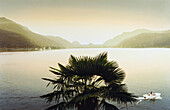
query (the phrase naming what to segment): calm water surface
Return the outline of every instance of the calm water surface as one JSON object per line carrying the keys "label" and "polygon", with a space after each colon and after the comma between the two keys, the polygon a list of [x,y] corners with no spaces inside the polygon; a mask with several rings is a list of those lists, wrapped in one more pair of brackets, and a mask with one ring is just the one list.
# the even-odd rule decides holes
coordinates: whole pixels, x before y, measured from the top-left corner
{"label": "calm water surface", "polygon": [[[126,77],[124,81],[127,84],[129,92],[132,92],[139,96],[146,93],[151,91],[160,92],[163,98],[162,100],[150,101],[143,101],[139,104],[134,106],[135,105],[129,105],[129,110],[170,110],[170,53],[170,49],[65,49],[61,50],[44,51],[28,52],[4,52],[0,53],[0,110],[32,110],[43,109],[49,106],[49,104],[46,104],[44,100],[40,99],[38,96],[45,94],[52,90],[52,88],[46,88],[47,82],[40,79],[43,77],[49,77],[53,78],[55,76],[49,72],[49,66],[57,67],[57,63],[67,64],[70,54],[77,56],[83,55],[87,55],[94,56],[104,51],[108,52],[109,60],[113,60],[117,61],[119,65],[126,73]],[[121,110],[125,110],[124,105],[118,105]]]}

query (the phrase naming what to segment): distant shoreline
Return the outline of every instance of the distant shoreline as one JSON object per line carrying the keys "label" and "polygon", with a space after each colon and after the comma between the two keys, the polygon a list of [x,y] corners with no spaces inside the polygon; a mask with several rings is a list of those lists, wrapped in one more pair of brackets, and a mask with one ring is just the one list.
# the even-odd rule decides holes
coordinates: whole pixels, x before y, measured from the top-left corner
{"label": "distant shoreline", "polygon": [[89,47],[91,48],[85,47],[78,47],[80,48],[76,47],[78,48],[65,48],[51,49],[41,49],[27,48],[19,48],[15,49],[17,48],[12,48],[0,49],[0,53],[3,52],[23,52],[38,51],[46,51],[55,50],[70,49],[90,49],[94,48],[95,49],[103,49],[101,48],[106,49],[170,49],[170,48],[166,47],[149,47],[141,48],[143,47],[139,48],[129,48],[131,47],[127,48],[118,48],[114,47],[116,48],[110,47]]}

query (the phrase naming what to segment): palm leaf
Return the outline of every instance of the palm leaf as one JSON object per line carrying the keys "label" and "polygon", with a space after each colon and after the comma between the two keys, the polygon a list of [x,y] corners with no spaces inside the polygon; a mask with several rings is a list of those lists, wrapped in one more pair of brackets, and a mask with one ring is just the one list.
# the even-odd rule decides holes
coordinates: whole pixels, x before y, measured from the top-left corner
{"label": "palm leaf", "polygon": [[47,102],[48,103],[52,102],[54,100],[58,102],[59,102],[62,92],[60,91],[55,91],[51,93],[50,93],[40,96],[40,98],[44,98]]}
{"label": "palm leaf", "polygon": [[45,78],[41,78],[44,80],[51,82],[53,84],[66,84],[62,81],[56,80]]}
{"label": "palm leaf", "polygon": [[58,72],[53,70],[48,70],[51,72],[56,75],[59,75],[64,76],[64,74]]}
{"label": "palm leaf", "polygon": [[[128,93],[125,84],[122,84],[123,81],[125,77],[125,72],[118,66],[117,62],[113,61],[108,61],[107,59],[108,55],[107,52],[102,52],[104,53],[101,53],[95,57],[84,56],[80,57],[76,57],[72,55],[71,55],[69,59],[69,63],[65,66],[61,65],[63,64],[58,63],[59,69],[54,68],[50,66],[50,72],[54,73],[55,74],[57,78],[55,79],[41,78],[44,80],[49,81],[47,87],[50,83],[54,85],[53,89],[56,91],[42,96],[40,97],[46,99],[48,103],[56,100],[57,104],[48,108],[48,110],[64,110],[67,108],[73,108],[77,107],[80,109],[82,108],[83,110],[88,109],[89,106],[98,107],[99,104],[100,106],[100,108],[104,110],[118,110],[118,108],[111,104],[105,101],[106,100],[111,101],[115,101],[118,103],[125,103],[129,102],[132,103],[136,101],[135,97],[132,93]],[[100,104],[99,103],[99,100],[102,100]]]}
{"label": "palm leaf", "polygon": [[101,110],[119,110],[117,107],[109,103],[108,103],[103,99],[100,104],[99,106]]}
{"label": "palm leaf", "polygon": [[68,103],[64,102],[60,102],[62,103],[59,103],[55,105],[49,107],[44,110],[66,110],[66,104]]}
{"label": "palm leaf", "polygon": [[103,97],[109,100],[115,101],[119,103],[125,103],[129,102],[132,103],[136,101],[136,96],[132,94],[127,92],[125,87],[124,86],[126,85],[122,84],[112,84],[107,87],[103,87],[103,92],[101,97]]}

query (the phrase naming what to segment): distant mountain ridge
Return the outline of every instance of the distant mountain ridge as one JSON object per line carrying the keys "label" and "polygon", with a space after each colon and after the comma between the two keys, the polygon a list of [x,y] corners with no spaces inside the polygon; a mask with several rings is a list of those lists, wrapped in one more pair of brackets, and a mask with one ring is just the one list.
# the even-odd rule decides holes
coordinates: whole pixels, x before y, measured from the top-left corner
{"label": "distant mountain ridge", "polygon": [[151,48],[160,48],[164,47],[166,48],[170,48],[170,30],[162,31],[155,31],[144,29],[138,29],[131,32],[125,32],[120,35],[116,36],[112,39],[107,40],[104,44],[100,45],[96,45],[91,43],[84,45],[81,44],[77,41],[72,42],[72,43],[60,37],[46,36],[37,34],[31,31],[27,28],[8,19],[3,17],[0,17],[0,51],[3,51],[3,49],[10,48],[16,49],[17,48],[21,48],[25,49],[32,48],[50,48],[54,49],[65,48]]}
{"label": "distant mountain ridge", "polygon": [[170,48],[170,32],[168,31],[164,31],[166,32],[156,33],[143,33],[138,35],[131,38],[129,38],[123,41],[119,44],[118,43],[117,47],[126,48],[164,48],[162,47],[166,48]]}
{"label": "distant mountain ridge", "polygon": [[[106,41],[103,45],[104,46],[108,47],[112,46],[112,47],[117,45],[122,42],[122,41],[126,39],[131,38],[140,34],[145,33],[154,33],[155,31],[153,31],[145,29],[137,29],[131,32],[124,32],[120,35],[116,36],[113,38]],[[159,32],[161,31],[156,31],[158,32]]]}
{"label": "distant mountain ridge", "polygon": [[2,17],[1,19],[0,17],[0,46],[1,48],[5,47],[10,48],[37,48],[44,47],[61,48],[67,48],[72,46],[72,44],[68,41],[59,37],[45,36],[37,34],[31,31],[27,28],[10,20],[6,18]]}
{"label": "distant mountain ridge", "polygon": [[[103,45],[103,47],[115,47],[122,48],[120,47],[125,48],[137,48],[150,47],[170,47],[167,45],[170,45],[170,40],[168,36],[170,35],[170,30],[162,31],[153,31],[145,29],[139,29],[135,30],[131,32],[125,32],[120,35],[117,36],[112,39],[107,40]],[[166,42],[162,42],[160,46],[160,43],[157,43],[155,42],[159,42],[164,40],[165,38],[167,41],[165,45],[162,44],[165,43]],[[152,43],[153,39],[155,44],[152,46],[153,42]],[[157,37],[154,37],[154,35],[157,35]],[[158,36],[160,41],[156,41],[158,40]],[[162,40],[160,40],[161,38]],[[158,44],[159,44],[158,46],[157,44]]]}

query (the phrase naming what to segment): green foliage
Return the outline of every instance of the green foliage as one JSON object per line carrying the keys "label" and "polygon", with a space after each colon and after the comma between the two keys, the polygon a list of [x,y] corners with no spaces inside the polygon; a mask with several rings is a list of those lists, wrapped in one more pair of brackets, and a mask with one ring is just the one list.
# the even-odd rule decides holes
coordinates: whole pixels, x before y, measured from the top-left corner
{"label": "green foliage", "polygon": [[[60,69],[55,69],[57,68],[50,67],[50,71],[56,75],[57,77],[56,79],[52,79],[44,78],[42,79],[49,81],[49,84],[52,84],[54,88],[54,92],[41,96],[41,98],[45,98],[48,102],[56,101],[58,103],[57,104],[47,109],[52,110],[64,110],[68,108],[78,108],[78,110],[94,110],[98,108],[106,110],[118,110],[118,108],[113,105],[108,103],[107,101],[111,101],[109,102],[115,101],[118,103],[125,103],[129,102],[132,103],[136,101],[135,96],[132,94],[127,92],[126,85],[121,83],[125,77],[125,72],[121,69],[119,68],[117,63],[114,61],[108,61],[107,58],[107,53],[104,52],[95,57],[90,57],[86,56],[82,57],[75,57],[71,55],[69,61],[69,63],[65,66],[61,65],[63,64],[58,64]],[[60,108],[61,106],[62,104],[62,108]]]}

